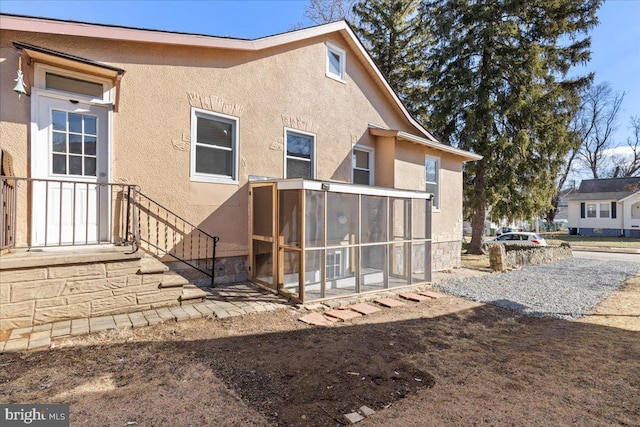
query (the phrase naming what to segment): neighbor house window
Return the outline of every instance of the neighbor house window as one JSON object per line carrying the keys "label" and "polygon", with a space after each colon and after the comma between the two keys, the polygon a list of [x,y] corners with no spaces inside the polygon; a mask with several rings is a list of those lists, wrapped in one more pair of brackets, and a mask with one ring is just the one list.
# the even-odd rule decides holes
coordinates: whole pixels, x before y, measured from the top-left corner
{"label": "neighbor house window", "polygon": [[597,216],[596,208],[596,204],[587,204],[587,218],[596,218]]}
{"label": "neighbor house window", "polygon": [[298,178],[313,179],[315,176],[315,135],[299,131],[285,129],[286,150],[285,151],[285,178]]}
{"label": "neighbor house window", "polygon": [[353,161],[353,183],[363,185],[373,185],[373,150],[369,148],[359,147],[354,147],[352,155]]}
{"label": "neighbor house window", "polygon": [[192,109],[191,150],[191,178],[196,181],[215,182],[237,182],[238,119],[234,117],[197,109]]}
{"label": "neighbor house window", "polygon": [[601,203],[599,209],[599,217],[602,218],[609,218],[610,216],[610,204],[608,203]]}
{"label": "neighbor house window", "polygon": [[440,164],[440,160],[439,158],[427,156],[425,160],[426,182],[426,186],[425,191],[433,194],[432,206],[436,209],[440,208],[439,198]]}
{"label": "neighbor house window", "polygon": [[326,46],[327,57],[326,68],[326,75],[331,78],[344,82],[346,81],[346,54],[344,50],[334,45],[327,43]]}

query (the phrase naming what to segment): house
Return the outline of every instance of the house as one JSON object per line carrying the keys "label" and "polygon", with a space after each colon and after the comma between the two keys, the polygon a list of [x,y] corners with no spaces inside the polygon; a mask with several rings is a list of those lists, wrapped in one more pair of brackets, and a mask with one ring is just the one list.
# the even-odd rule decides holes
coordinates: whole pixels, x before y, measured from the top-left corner
{"label": "house", "polygon": [[[339,22],[251,40],[102,25],[0,14],[0,145],[12,159],[13,178],[3,180],[18,213],[4,220],[5,246],[11,250],[73,247],[79,251],[124,244],[158,256],[164,261],[179,260],[200,271],[215,274],[215,283],[250,280],[302,302],[430,281],[431,271],[459,267],[462,230],[462,172],[464,163],[482,158],[478,155],[442,144],[410,115],[347,23]],[[23,75],[25,94],[20,95],[19,73]]]}
{"label": "house", "polygon": [[582,180],[579,189],[566,197],[568,205],[568,224],[570,233],[592,236],[611,236],[640,237],[640,178],[615,178]]}

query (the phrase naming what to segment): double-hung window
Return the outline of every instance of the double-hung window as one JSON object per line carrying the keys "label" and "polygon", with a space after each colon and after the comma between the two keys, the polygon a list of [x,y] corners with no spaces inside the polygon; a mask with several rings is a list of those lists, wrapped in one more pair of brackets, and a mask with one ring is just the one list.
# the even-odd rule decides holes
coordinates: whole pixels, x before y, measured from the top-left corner
{"label": "double-hung window", "polygon": [[346,54],[344,50],[332,44],[326,43],[326,50],[327,57],[326,64],[326,76],[344,83],[346,80]]}
{"label": "double-hung window", "polygon": [[191,179],[195,181],[230,183],[238,183],[238,119],[234,117],[193,108],[191,116]]}
{"label": "double-hung window", "polygon": [[436,157],[427,156],[425,159],[425,170],[426,184],[425,191],[433,194],[432,205],[434,209],[440,209],[440,195],[439,191],[440,173],[440,159]]}
{"label": "double-hung window", "polygon": [[373,185],[373,150],[365,147],[354,147],[352,155],[353,159],[353,183],[363,185]]}
{"label": "double-hung window", "polygon": [[285,129],[285,138],[286,142],[285,157],[285,178],[296,178],[315,179],[315,135],[304,132]]}

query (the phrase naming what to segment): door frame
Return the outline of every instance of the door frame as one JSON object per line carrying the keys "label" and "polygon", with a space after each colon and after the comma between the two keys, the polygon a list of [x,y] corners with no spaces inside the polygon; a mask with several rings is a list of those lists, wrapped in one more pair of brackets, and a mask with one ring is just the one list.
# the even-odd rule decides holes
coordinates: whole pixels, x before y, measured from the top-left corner
{"label": "door frame", "polygon": [[[39,125],[39,109],[42,98],[70,101],[71,99],[87,105],[105,108],[107,121],[106,128],[106,176],[101,179],[96,175],[96,181],[108,183],[112,181],[113,119],[113,106],[115,86],[110,79],[70,70],[36,62],[34,66],[34,83],[31,91],[30,116],[31,116],[29,146],[29,175],[33,178],[37,163],[36,153],[40,134]],[[103,95],[100,99],[73,92],[68,92],[59,90],[47,89],[46,84],[46,72],[52,72],[59,75],[102,84],[103,88]],[[39,246],[35,238],[36,217],[31,210],[28,214],[31,219],[30,224],[29,241],[31,246]],[[107,217],[111,216],[110,205],[108,207]],[[31,201],[31,209],[33,209],[33,202]],[[112,231],[109,226],[108,234]]]}

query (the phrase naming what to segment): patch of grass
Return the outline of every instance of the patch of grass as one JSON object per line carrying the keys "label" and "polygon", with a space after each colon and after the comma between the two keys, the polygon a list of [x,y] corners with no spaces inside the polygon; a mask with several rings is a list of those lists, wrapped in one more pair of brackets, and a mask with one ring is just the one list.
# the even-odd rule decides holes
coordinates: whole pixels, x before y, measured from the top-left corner
{"label": "patch of grass", "polygon": [[465,268],[490,268],[490,263],[488,254],[486,255],[474,255],[470,254],[462,253],[461,258],[461,266]]}
{"label": "patch of grass", "polygon": [[601,247],[618,248],[631,248],[640,249],[640,239],[619,237],[603,237],[570,235],[565,232],[561,233],[555,232],[549,233],[541,233],[549,245],[559,245],[564,242],[578,246],[582,245],[587,246]]}

